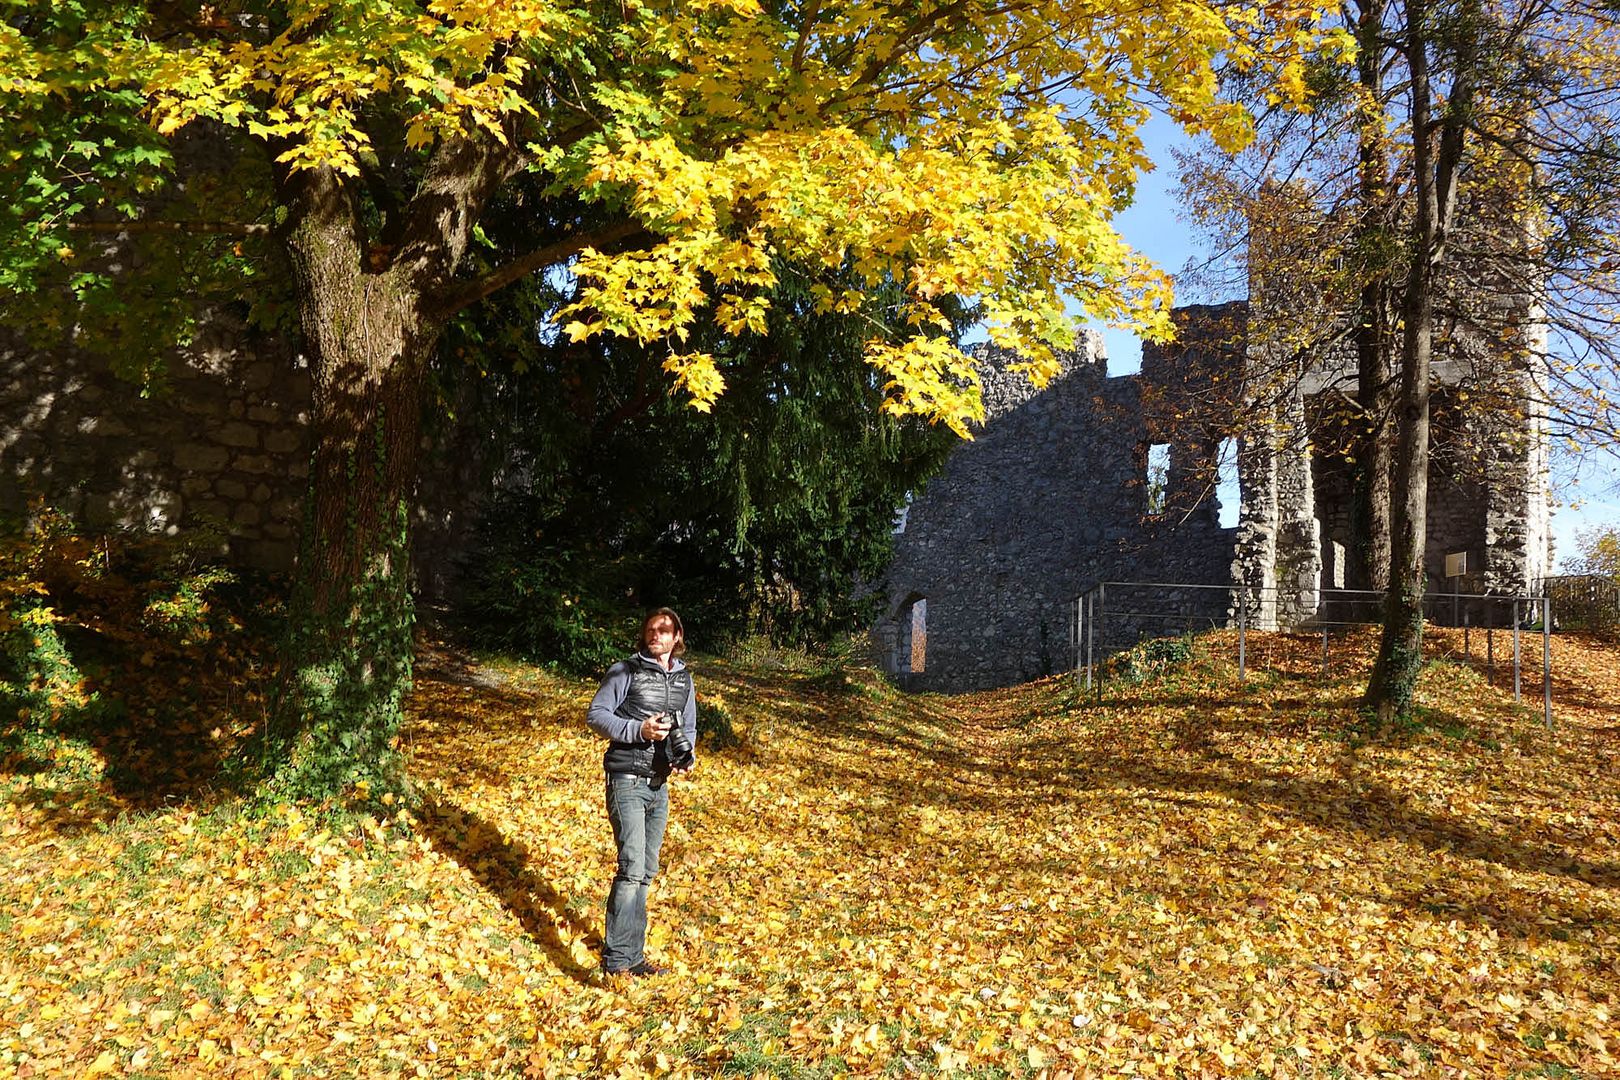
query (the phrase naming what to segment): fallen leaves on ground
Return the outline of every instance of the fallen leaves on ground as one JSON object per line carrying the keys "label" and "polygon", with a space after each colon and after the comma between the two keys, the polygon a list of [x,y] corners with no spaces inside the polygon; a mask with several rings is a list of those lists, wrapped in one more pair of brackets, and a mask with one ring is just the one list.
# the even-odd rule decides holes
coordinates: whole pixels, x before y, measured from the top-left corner
{"label": "fallen leaves on ground", "polygon": [[[1210,636],[1192,666],[1108,689],[1099,703],[1064,679],[957,697],[902,695],[866,671],[814,675],[760,664],[696,661],[701,691],[723,698],[744,739],[673,787],[673,819],[653,900],[652,952],[672,973],[611,987],[594,971],[613,848],[601,801],[600,745],[580,721],[594,686],[513,664],[422,664],[406,741],[423,808],[382,820],[315,817],[293,808],[257,818],[230,806],[130,810],[89,751],[67,751],[47,769],[0,777],[0,1074],[196,1076],[950,1075],[977,1076],[1610,1076],[1620,1074],[1620,656],[1577,638],[1554,640],[1556,726],[1540,725],[1538,681],[1517,707],[1502,671],[1442,660],[1425,670],[1422,727],[1368,739],[1354,729],[1355,664],[1320,679],[1320,639],[1251,635],[1248,681],[1236,682],[1228,636]],[[1334,642],[1340,657],[1371,647],[1364,636]],[[1462,650],[1445,632],[1434,632],[1436,650]]]}

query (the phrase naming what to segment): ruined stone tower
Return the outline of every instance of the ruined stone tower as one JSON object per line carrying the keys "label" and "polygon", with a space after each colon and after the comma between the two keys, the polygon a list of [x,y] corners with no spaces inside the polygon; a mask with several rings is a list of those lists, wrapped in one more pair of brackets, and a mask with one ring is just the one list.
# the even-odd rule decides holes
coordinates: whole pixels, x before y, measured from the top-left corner
{"label": "ruined stone tower", "polygon": [[[1329,435],[1334,404],[1355,381],[1355,357],[1343,338],[1298,360],[1291,380],[1260,380],[1246,303],[1178,309],[1179,341],[1170,347],[1147,345],[1140,374],[1109,377],[1099,338],[1087,337],[1044,391],[1007,372],[1008,358],[986,346],[978,352],[988,415],[981,431],[955,451],[943,472],[912,500],[897,530],[884,614],[875,628],[882,663],[910,688],[953,691],[1007,685],[1074,667],[1074,600],[1099,581],[1150,582],[1151,610],[1137,631],[1151,636],[1153,612],[1179,617],[1170,633],[1190,625],[1224,625],[1235,616],[1239,582],[1247,586],[1250,625],[1293,628],[1327,616],[1323,603],[1339,603],[1338,618],[1352,606],[1350,561],[1352,477]],[[1454,331],[1435,367],[1434,461],[1431,467],[1426,570],[1434,589],[1518,595],[1534,589],[1548,570],[1548,514],[1546,421],[1510,402],[1538,398],[1534,310],[1521,303],[1503,323],[1517,327],[1516,338],[1473,341]],[[1235,459],[1240,498],[1235,528],[1221,527],[1216,478],[1222,454]]]}

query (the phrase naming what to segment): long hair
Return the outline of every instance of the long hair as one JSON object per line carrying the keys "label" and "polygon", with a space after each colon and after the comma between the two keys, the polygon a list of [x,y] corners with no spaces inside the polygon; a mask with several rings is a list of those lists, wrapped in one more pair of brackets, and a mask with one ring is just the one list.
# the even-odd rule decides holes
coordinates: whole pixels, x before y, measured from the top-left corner
{"label": "long hair", "polygon": [[675,642],[672,652],[672,656],[681,656],[685,654],[684,629],[683,624],[678,614],[670,607],[659,607],[646,615],[641,625],[637,645],[638,649],[645,649],[647,642],[647,630],[650,624],[659,617],[669,617],[675,633]]}

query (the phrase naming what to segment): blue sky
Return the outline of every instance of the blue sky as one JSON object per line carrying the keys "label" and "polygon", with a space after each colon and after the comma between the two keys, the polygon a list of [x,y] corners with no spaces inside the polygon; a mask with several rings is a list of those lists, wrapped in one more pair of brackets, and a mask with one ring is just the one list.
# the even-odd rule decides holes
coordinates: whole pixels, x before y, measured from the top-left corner
{"label": "blue sky", "polygon": [[[1148,151],[1160,165],[1156,171],[1143,177],[1138,186],[1136,202],[1116,219],[1119,230],[1128,243],[1172,273],[1179,271],[1192,259],[1204,256],[1191,226],[1180,218],[1174,191],[1177,176],[1170,149],[1187,141],[1176,126],[1167,121],[1155,120],[1146,131]],[[1575,552],[1575,532],[1582,527],[1620,527],[1620,468],[1613,457],[1579,463],[1554,461],[1555,502],[1552,526],[1555,540],[1555,565]],[[1099,326],[1105,339],[1111,374],[1122,374],[1138,370],[1141,352],[1139,339],[1127,332]],[[1221,490],[1223,517],[1236,511],[1237,491]]]}

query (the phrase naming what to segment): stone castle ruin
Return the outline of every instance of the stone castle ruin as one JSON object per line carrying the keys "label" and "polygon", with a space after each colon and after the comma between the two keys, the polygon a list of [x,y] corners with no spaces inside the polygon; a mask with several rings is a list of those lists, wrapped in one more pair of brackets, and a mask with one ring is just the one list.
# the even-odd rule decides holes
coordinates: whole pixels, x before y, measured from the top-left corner
{"label": "stone castle ruin", "polygon": [[[1100,581],[1160,583],[1143,591],[1157,610],[1223,626],[1234,622],[1241,584],[1251,626],[1294,628],[1331,616],[1332,590],[1355,589],[1352,469],[1330,434],[1355,386],[1356,356],[1348,343],[1320,350],[1297,363],[1292,378],[1257,395],[1260,348],[1249,340],[1247,303],[1178,309],[1179,341],[1170,347],[1145,345],[1140,374],[1110,377],[1099,336],[1087,336],[1042,391],[1007,370],[1009,358],[986,346],[978,351],[986,412],[983,426],[911,502],[896,529],[895,558],[885,583],[887,608],[874,631],[883,665],[911,689],[955,691],[1014,684],[1075,666],[1075,599]],[[1521,305],[1510,320],[1521,332],[1493,343],[1453,333],[1433,366],[1433,439],[1425,564],[1432,591],[1524,594],[1546,575],[1550,557],[1546,422],[1529,409],[1475,408],[1488,392],[1536,400],[1538,373],[1531,308]],[[1223,528],[1216,489],[1223,457],[1240,493],[1235,526]]]}
{"label": "stone castle ruin", "polygon": [[[884,662],[908,687],[955,690],[1010,684],[1074,666],[1070,622],[1076,596],[1104,580],[1191,583],[1225,588],[1153,590],[1157,606],[1224,626],[1235,614],[1235,584],[1247,583],[1250,625],[1300,626],[1318,617],[1323,589],[1354,587],[1351,470],[1326,441],[1311,443],[1356,368],[1348,347],[1306,365],[1293,383],[1262,406],[1242,399],[1251,366],[1245,303],[1180,310],[1181,343],[1144,349],[1141,373],[1110,377],[1099,337],[1085,337],[1047,388],[1037,391],[993,349],[979,353],[987,421],[906,509],[886,585],[887,613],[875,629]],[[293,561],[308,459],[309,380],[300,358],[276,338],[248,329],[227,310],[207,317],[192,345],[172,358],[167,391],[149,396],[68,341],[47,352],[0,334],[0,513],[20,514],[38,496],[94,527],[215,536],[241,564],[279,571]],[[1549,565],[1545,423],[1470,406],[1484,380],[1478,347],[1437,361],[1427,563],[1432,582],[1445,580],[1447,555],[1464,554],[1468,574],[1445,585],[1464,591],[1522,592],[1534,589]],[[476,509],[466,496],[481,489],[478,448],[453,429],[431,439],[413,527],[419,589],[432,598],[453,589],[454,561]],[[1221,458],[1235,465],[1241,498],[1235,527],[1223,528],[1215,483]],[[1533,397],[1534,365],[1493,365]]]}
{"label": "stone castle ruin", "polygon": [[[953,690],[1009,684],[1074,666],[1071,621],[1075,598],[1100,581],[1199,583],[1206,589],[1157,588],[1154,603],[1221,626],[1235,614],[1239,585],[1251,626],[1299,626],[1323,617],[1323,590],[1354,587],[1353,475],[1332,432],[1355,389],[1356,356],[1344,333],[1294,358],[1253,326],[1249,304],[1180,308],[1181,340],[1170,347],[1145,347],[1140,374],[1110,377],[1099,337],[1084,338],[1053,382],[1038,392],[993,349],[979,352],[987,421],[906,509],[885,587],[886,612],[875,629],[885,665],[910,687]],[[250,326],[238,304],[201,308],[190,343],[168,357],[166,389],[150,394],[119,376],[109,358],[86,351],[68,325],[48,341],[0,329],[0,517],[22,516],[35,499],[67,511],[88,526],[208,537],[240,564],[285,571],[294,561],[308,466],[311,387],[305,362],[283,336]],[[1547,437],[1544,417],[1511,405],[1545,399],[1545,331],[1525,290],[1476,273],[1458,277],[1436,363],[1427,565],[1431,581],[1460,591],[1522,593],[1536,588],[1548,565]],[[456,554],[468,544],[487,465],[478,432],[450,424],[424,432],[424,466],[412,530],[419,591],[441,598],[453,589]],[[1222,527],[1216,485],[1222,461],[1235,466],[1239,503],[1235,526]],[[1523,235],[1510,223],[1480,246],[1511,250]],[[1264,311],[1286,307],[1257,280],[1249,290]],[[1315,245],[1309,228],[1281,230],[1288,244]],[[1280,386],[1270,375],[1293,367]]]}

